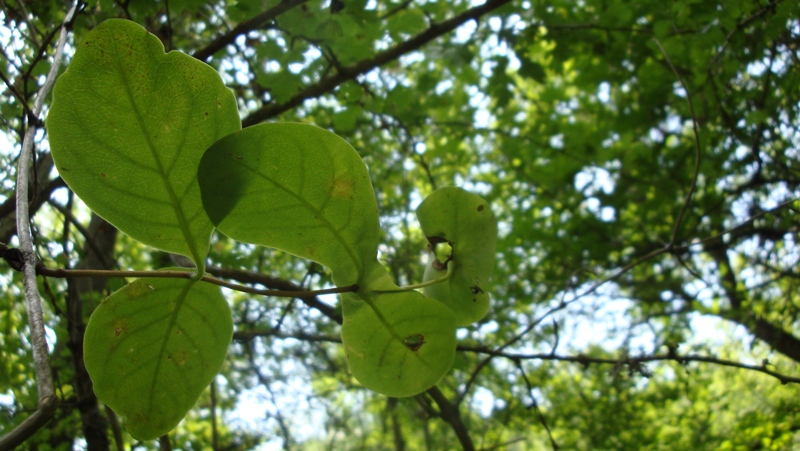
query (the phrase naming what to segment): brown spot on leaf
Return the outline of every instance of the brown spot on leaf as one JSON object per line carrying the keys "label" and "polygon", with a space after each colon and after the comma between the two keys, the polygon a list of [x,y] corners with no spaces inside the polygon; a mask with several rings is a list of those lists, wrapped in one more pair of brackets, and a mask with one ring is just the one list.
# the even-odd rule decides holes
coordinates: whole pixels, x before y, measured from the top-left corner
{"label": "brown spot on leaf", "polygon": [[480,205],[477,207],[477,211],[479,211],[479,212],[484,210],[484,205]]}
{"label": "brown spot on leaf", "polygon": [[353,180],[340,178],[334,180],[330,190],[332,198],[347,199],[352,199],[354,190],[354,184]]}

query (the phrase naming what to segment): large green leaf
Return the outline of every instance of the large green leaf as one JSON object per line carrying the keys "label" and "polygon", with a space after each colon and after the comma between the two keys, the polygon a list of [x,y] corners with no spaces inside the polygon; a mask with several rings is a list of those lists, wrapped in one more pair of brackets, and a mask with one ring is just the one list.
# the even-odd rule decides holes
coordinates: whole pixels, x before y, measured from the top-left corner
{"label": "large green leaf", "polygon": [[363,288],[357,292],[361,299],[352,294],[342,295],[344,320],[341,333],[349,368],[358,381],[368,388],[387,396],[400,397],[413,396],[426,390],[437,383],[451,367],[456,350],[455,319],[452,310],[440,302],[425,297],[417,291],[390,291],[398,289],[386,272],[376,261],[369,271],[372,275],[368,284],[371,289]]}
{"label": "large green leaf", "polygon": [[123,20],[110,20],[101,24],[84,38],[66,72],[59,78],[54,91],[54,100],[47,122],[51,150],[59,173],[69,186],[91,209],[129,235],[151,246],[191,257],[202,271],[213,226],[203,211],[196,179],[197,167],[204,151],[218,139],[241,128],[235,98],[211,67],[180,52],[165,53],[160,41],[137,24]]}
{"label": "large green leaf", "polygon": [[218,286],[182,279],[149,278],[137,280],[119,290],[103,301],[93,314],[87,326],[84,343],[85,363],[98,398],[125,418],[127,428],[131,435],[140,440],[155,438],[168,432],[178,424],[222,367],[233,332],[231,312]]}
{"label": "large green leaf", "polygon": [[465,326],[484,318],[489,308],[488,282],[495,265],[495,254],[497,234],[497,222],[487,202],[479,196],[456,187],[445,187],[436,191],[426,198],[416,211],[423,232],[434,249],[434,254],[425,271],[424,280],[428,281],[443,277],[450,271],[450,277],[444,281],[425,288],[424,292],[426,296],[442,301],[454,310],[458,326]]}
{"label": "large green leaf", "polygon": [[318,262],[331,268],[336,282],[339,286],[357,283],[368,263],[373,262],[377,253],[379,230],[377,205],[366,166],[353,148],[337,135],[315,126],[295,123],[257,125],[227,136],[210,147],[202,159],[198,173],[204,206],[209,216],[221,232],[237,240],[277,248]]}

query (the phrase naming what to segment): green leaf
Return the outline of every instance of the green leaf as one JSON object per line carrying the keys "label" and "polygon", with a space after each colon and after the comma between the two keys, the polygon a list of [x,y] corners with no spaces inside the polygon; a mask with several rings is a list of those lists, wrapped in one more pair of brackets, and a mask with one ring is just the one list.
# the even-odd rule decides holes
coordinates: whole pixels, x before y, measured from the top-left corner
{"label": "green leaf", "polygon": [[51,150],[59,173],[73,191],[95,212],[135,239],[161,249],[190,257],[202,272],[213,226],[203,211],[196,179],[197,166],[204,151],[218,139],[241,128],[235,98],[212,68],[182,53],[176,52],[165,53],[160,41],[137,24],[123,20],[108,20],[89,33],[78,48],[69,68],[60,78],[55,87],[53,104],[47,122]]}
{"label": "green leaf", "polygon": [[349,368],[358,381],[371,390],[393,397],[404,397],[419,394],[437,383],[451,367],[456,349],[455,316],[449,308],[440,302],[425,297],[417,291],[405,291],[377,293],[370,290],[398,290],[386,271],[375,261],[372,271],[383,273],[368,284],[370,289],[359,290],[360,300],[353,294],[342,295],[344,319],[341,333]]}
{"label": "green leaf", "polygon": [[157,438],[173,429],[183,418],[222,367],[233,334],[231,311],[218,286],[184,279],[149,278],[134,281],[104,300],[93,314],[87,326],[84,344],[85,364],[99,399],[125,418],[127,428],[131,435],[140,440]]}
{"label": "green leaf", "polygon": [[[483,318],[488,311],[489,305],[488,283],[495,266],[495,254],[497,234],[497,222],[487,202],[477,195],[455,187],[445,187],[436,191],[426,198],[416,211],[422,229],[435,253],[425,270],[424,281],[433,280],[445,276],[450,266],[451,275],[448,280],[425,288],[424,295],[443,302],[454,310],[456,316],[456,321],[459,326],[466,326]],[[451,247],[450,252],[441,249],[447,245]],[[442,259],[442,255],[448,256]]]}
{"label": "green leaf", "polygon": [[540,64],[529,59],[524,57],[520,58],[521,65],[519,69],[519,74],[525,77],[530,78],[543,85],[546,81],[546,73],[544,67]]}
{"label": "green leaf", "polygon": [[366,166],[352,147],[337,135],[315,126],[295,123],[256,125],[225,137],[208,149],[200,164],[199,175],[203,203],[209,216],[221,232],[237,240],[277,248],[320,263],[332,269],[336,285],[342,286],[357,283],[368,265],[375,260],[380,232],[376,200]]}

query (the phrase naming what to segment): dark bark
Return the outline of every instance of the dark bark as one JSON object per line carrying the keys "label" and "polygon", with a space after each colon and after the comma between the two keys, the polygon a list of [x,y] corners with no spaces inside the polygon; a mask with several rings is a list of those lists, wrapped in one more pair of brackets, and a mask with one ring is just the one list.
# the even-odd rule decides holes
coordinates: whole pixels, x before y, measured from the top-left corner
{"label": "dark bark", "polygon": [[779,326],[772,323],[750,311],[744,299],[747,295],[738,288],[737,278],[727,254],[727,246],[720,239],[707,243],[705,249],[714,259],[720,272],[721,284],[730,303],[730,309],[720,316],[743,326],[758,339],[763,341],[776,351],[800,363],[800,339],[788,331]]}
{"label": "dark bark", "polygon": [[[83,357],[83,342],[86,325],[83,318],[102,300],[107,278],[77,278],[68,280],[67,315],[69,334],[69,347],[72,353],[75,372],[73,384],[77,400],[77,407],[80,413],[84,437],[89,451],[105,451],[110,449],[109,430],[108,420],[94,394],[92,382],[85,368]],[[86,237],[87,241],[84,252],[84,258],[77,267],[84,269],[113,269],[113,251],[117,233],[115,228],[97,215],[93,215],[88,229],[90,235]]]}
{"label": "dark bark", "polygon": [[475,447],[469,434],[469,430],[463,422],[457,405],[449,401],[439,389],[435,385],[426,392],[434,401],[438,407],[440,415],[444,421],[448,423],[455,433],[464,451],[474,451]]}
{"label": "dark bark", "polygon": [[[47,201],[54,190],[60,187],[66,186],[60,177],[51,180],[49,176],[53,166],[53,161],[50,154],[46,154],[37,161],[35,174],[36,174],[36,182],[29,189],[30,196],[29,209],[30,216],[33,217],[42,205]],[[0,205],[0,242],[8,243],[11,237],[16,234],[16,195],[14,194]],[[30,176],[30,180],[35,179]]]}
{"label": "dark bark", "polygon": [[309,0],[286,0],[281,2],[277,5],[250,19],[237,24],[234,28],[222,35],[216,38],[205,47],[195,52],[192,56],[200,61],[207,62],[210,57],[215,53],[223,49],[234,42],[238,36],[244,35],[251,31],[258,29],[274,19],[281,14],[303,3],[305,3]]}

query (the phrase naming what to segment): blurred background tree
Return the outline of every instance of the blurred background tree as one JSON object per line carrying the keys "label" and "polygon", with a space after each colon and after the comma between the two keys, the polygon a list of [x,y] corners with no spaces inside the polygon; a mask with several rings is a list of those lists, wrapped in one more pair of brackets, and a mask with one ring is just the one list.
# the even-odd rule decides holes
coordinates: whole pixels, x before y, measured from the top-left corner
{"label": "blurred background tree", "polygon": [[[135,20],[161,39],[167,50],[181,50],[216,68],[237,97],[244,126],[271,120],[313,123],[342,135],[363,156],[373,178],[384,231],[380,257],[401,284],[420,281],[426,246],[412,211],[434,188],[457,184],[489,199],[501,225],[491,313],[480,323],[459,331],[460,346],[453,369],[433,390],[413,398],[391,399],[366,391],[349,375],[338,336],[340,315],[335,297],[288,299],[230,294],[237,329],[224,371],[169,440],[175,449],[712,449],[798,449],[799,443],[800,285],[798,231],[800,215],[800,6],[792,0],[661,1],[587,0],[388,1],[378,0],[195,0],[143,1],[96,0],[81,2],[69,36],[65,64],[84,34],[108,17]],[[0,160],[0,242],[17,246],[14,184],[21,140],[27,127],[37,127],[30,205],[38,255],[47,266],[69,268],[150,269],[173,264],[167,255],[142,246],[89,213],[53,170],[45,130],[27,111],[50,66],[56,37],[69,7],[62,1],[4,0],[0,14]],[[30,450],[164,448],[166,443],[132,441],[113,412],[98,403],[82,363],[82,336],[86,321],[101,298],[123,285],[122,280],[40,278],[56,389],[62,401],[54,419],[28,441]],[[0,265],[0,435],[9,431],[37,408],[36,387],[19,273]],[[279,252],[241,245],[218,235],[211,247],[210,271],[221,277],[268,288],[323,288],[331,283],[325,268]]]}

